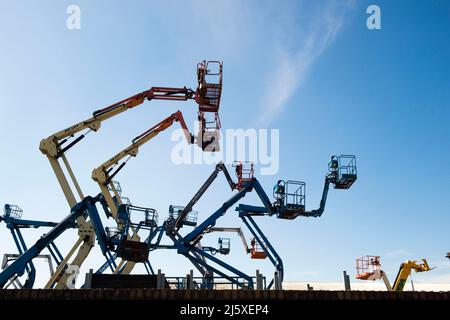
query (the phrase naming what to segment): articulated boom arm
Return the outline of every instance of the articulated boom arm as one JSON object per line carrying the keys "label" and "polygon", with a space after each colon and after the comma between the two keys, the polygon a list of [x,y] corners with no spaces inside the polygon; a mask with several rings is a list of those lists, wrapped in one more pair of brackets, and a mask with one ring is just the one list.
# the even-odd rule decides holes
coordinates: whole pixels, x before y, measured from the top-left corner
{"label": "articulated boom arm", "polygon": [[47,233],[40,238],[36,243],[22,254],[0,274],[0,288],[3,288],[10,278],[11,279],[16,275],[21,276],[26,270],[28,264],[36,257],[58,237],[66,230],[73,227],[77,218],[85,213],[85,200],[72,208],[70,215],[55,226]]}
{"label": "articulated boom arm", "polygon": [[219,162],[216,166],[214,171],[211,174],[193,197],[178,216],[175,222],[175,230],[178,231],[181,227],[184,220],[188,214],[192,211],[193,207],[203,195],[218,176],[219,172],[223,172],[230,187],[232,191],[236,188],[236,184],[233,181],[226,167],[223,162]]}
{"label": "articulated boom arm", "polygon": [[[5,204],[4,209],[4,215],[0,217],[0,222],[4,221],[11,233],[19,254],[5,254],[4,259],[4,263],[2,264],[2,268],[6,265],[8,260],[12,259],[16,259],[27,250],[27,246],[20,230],[24,228],[56,227],[57,223],[45,221],[27,220],[22,219],[22,209],[15,205]],[[32,288],[34,284],[36,271],[33,262],[31,261],[26,265],[25,270],[28,276],[23,286],[21,285],[18,279],[11,279],[11,284],[26,288]],[[58,265],[63,259],[58,249],[54,243],[50,242],[46,247]],[[51,259],[50,255],[42,255],[42,257],[48,257],[50,266],[51,264]]]}
{"label": "articulated boom arm", "polygon": [[[215,74],[208,70],[209,62],[205,60],[197,65],[197,73],[198,87],[195,92],[185,87],[179,88],[155,87],[122,100],[109,106],[94,112],[93,117],[75,124],[48,137],[41,140],[39,148],[43,154],[47,156],[67,201],[71,208],[84,199],[84,195],[72,169],[64,153],[82,140],[90,131],[98,131],[102,122],[138,105],[142,104],[145,100],[164,100],[185,101],[194,98],[199,106],[199,119],[201,123],[205,123],[204,114],[208,112],[215,112],[216,128],[221,128],[218,119],[218,114],[222,85],[222,63],[212,61],[212,65],[217,64],[220,70]],[[71,263],[73,265],[80,266],[87,257],[95,242],[95,237],[92,225],[84,216],[78,216],[77,221],[79,238],[63,262],[67,264],[72,255],[77,252]],[[68,276],[63,274],[66,266],[62,264],[48,282],[45,288],[50,288],[56,284],[56,288],[64,288]],[[213,142],[218,140],[217,130],[210,134],[205,127],[201,125],[199,135],[201,139],[200,144],[204,150]],[[217,75],[221,80],[217,83],[207,83],[207,75]],[[74,188],[70,184],[63,167],[69,176]],[[79,132],[86,131],[75,137]],[[62,159],[63,165],[58,161]],[[214,147],[210,147],[214,152]]]}
{"label": "articulated boom arm", "polygon": [[357,179],[356,168],[356,158],[352,155],[342,155],[338,156],[332,156],[328,165],[329,171],[325,177],[323,190],[319,208],[314,210],[305,211],[305,183],[297,181],[287,181],[279,180],[277,184],[274,188],[274,196],[276,200],[274,204],[274,208],[278,218],[287,219],[294,219],[299,216],[308,217],[320,217],[324,212],[330,185],[332,183],[335,189],[349,189]]}
{"label": "articulated boom arm", "polygon": [[56,133],[41,141],[40,149],[45,154],[58,158],[78,142],[84,138],[87,134],[82,134],[69,144],[64,146],[68,141],[68,139],[81,131],[86,129],[96,131],[100,128],[102,122],[122,113],[123,112],[140,105],[146,100],[166,100],[185,101],[194,97],[194,93],[191,89],[183,88],[152,87],[150,89],[127,98],[94,112],[92,117],[86,120],[80,122]]}
{"label": "articulated boom arm", "polygon": [[[192,135],[190,134],[181,112],[177,111],[156,125],[146,131],[132,140],[132,144],[120,152],[97,168],[93,170],[92,177],[98,184],[111,213],[112,217],[117,220],[118,204],[122,204],[119,196],[112,180],[125,165],[130,158],[137,155],[140,147],[151,140],[161,132],[169,128],[175,122],[179,122],[184,132],[186,139],[189,145],[193,140]],[[130,240],[139,241],[140,237],[132,225],[131,227],[132,233]],[[129,273],[133,269],[135,262],[127,262],[126,268],[121,273]],[[117,203],[115,202],[107,186],[109,185],[114,194],[115,194]],[[119,272],[124,262],[123,259],[118,268],[114,271]],[[125,157],[129,158],[119,164]],[[123,225],[119,224],[119,229],[123,227]],[[113,168],[117,166],[115,170]]]}
{"label": "articulated boom arm", "polygon": [[[65,177],[61,167],[57,161],[61,157],[81,200],[84,197],[76,179],[65,156],[65,152],[83,139],[91,131],[99,131],[102,122],[142,104],[146,100],[167,100],[184,101],[194,98],[194,91],[185,87],[181,88],[151,87],[150,89],[132,96],[99,110],[95,111],[92,117],[69,127],[54,134],[42,140],[39,147],[42,153],[48,157],[68,201],[70,206],[75,205],[76,201],[75,197]],[[75,138],[75,134],[87,129],[87,131]],[[69,143],[70,138],[75,139]]]}
{"label": "articulated boom arm", "polygon": [[392,290],[397,291],[402,291],[405,285],[408,278],[411,274],[411,271],[414,270],[417,272],[423,272],[432,270],[428,264],[426,259],[422,259],[422,261],[421,262],[417,261],[411,261],[409,260],[401,264],[400,267],[399,271],[395,280],[392,287]]}
{"label": "articulated boom arm", "polygon": [[[94,112],[93,117],[72,126],[56,133],[42,140],[39,147],[42,153],[47,156],[70,207],[72,207],[78,202],[74,192],[77,193],[79,200],[83,200],[84,196],[79,184],[64,153],[79,142],[91,131],[97,131],[100,127],[102,122],[119,114],[127,110],[135,107],[143,103],[145,99],[150,100],[154,99],[165,100],[185,100],[190,99],[194,96],[192,90],[184,88],[179,89],[175,88],[161,88],[151,88],[151,89],[125,99],[118,102],[103,109]],[[66,264],[79,246],[79,252],[71,263],[80,267],[94,245],[95,239],[92,224],[86,220],[83,216],[78,216],[77,221],[79,229],[79,239],[71,250],[69,255],[63,260]],[[65,265],[60,267],[51,278],[45,287],[50,288],[58,281],[57,288],[64,288],[68,276],[63,274]],[[68,180],[61,165],[58,160],[61,158],[76,191],[72,190]],[[87,131],[75,138],[75,134],[87,129]],[[69,142],[72,137],[73,141]]]}
{"label": "articulated boom arm", "polygon": [[[99,185],[106,201],[111,211],[113,217],[115,218],[117,213],[117,207],[107,187],[108,183],[114,191],[115,190],[112,180],[122,168],[123,168],[130,157],[135,157],[138,153],[140,147],[171,126],[175,122],[179,122],[185,134],[186,139],[188,143],[192,143],[192,137],[187,127],[181,112],[178,111],[146,131],[132,140],[132,144],[98,167],[93,170],[92,177]],[[123,162],[119,166],[119,162],[126,157],[129,158]],[[118,167],[113,171],[114,167],[118,165]],[[120,202],[120,197],[116,199]]]}
{"label": "articulated boom arm", "polygon": [[328,175],[325,179],[322,195],[319,208],[314,210],[306,211],[302,214],[300,215],[307,217],[320,217],[323,213],[325,209],[326,202],[330,184],[331,181]]}
{"label": "articulated boom arm", "polygon": [[248,244],[245,238],[245,236],[241,228],[239,227],[209,227],[211,228],[207,229],[206,233],[217,232],[232,232],[237,233],[240,237],[242,241],[244,248],[244,249],[246,253],[250,253],[250,248],[249,250]]}

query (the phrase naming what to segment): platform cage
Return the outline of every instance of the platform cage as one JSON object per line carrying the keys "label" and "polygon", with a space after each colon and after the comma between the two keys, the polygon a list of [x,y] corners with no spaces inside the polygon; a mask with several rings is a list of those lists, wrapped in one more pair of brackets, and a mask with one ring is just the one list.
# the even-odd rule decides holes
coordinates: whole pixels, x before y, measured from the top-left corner
{"label": "platform cage", "polygon": [[219,250],[218,250],[220,254],[225,254],[223,255],[229,254],[230,250],[230,238],[219,238],[218,241]]}
{"label": "platform cage", "polygon": [[220,132],[221,124],[219,116],[217,112],[215,112],[213,118],[206,115],[204,111],[199,111],[198,115],[199,123],[199,129],[197,137],[197,144],[201,147],[203,151],[216,152],[220,151]]}
{"label": "platform cage", "polygon": [[350,188],[357,178],[357,174],[356,157],[353,155],[342,155],[338,156],[333,156],[330,162],[329,167],[330,171],[336,173],[334,185],[335,189],[346,189]]}
{"label": "platform cage", "polygon": [[199,118],[201,121],[200,125],[202,130],[211,133],[216,133],[216,135],[218,135],[218,131],[221,127],[220,117],[219,117],[218,113],[214,113],[214,117],[206,117],[205,112],[199,112],[198,114]]}
{"label": "platform cage", "polygon": [[[113,187],[120,197],[122,193],[122,189],[120,184],[119,181],[118,181],[112,180],[114,181],[110,181],[112,182],[108,184],[108,189],[109,191],[113,191]],[[111,185],[112,183],[112,187]]]}
{"label": "platform cage", "polygon": [[360,257],[356,259],[356,279],[362,280],[375,279],[374,276],[376,275],[380,275],[381,273],[381,269],[380,256],[374,256],[368,255],[366,256]]}
{"label": "platform cage", "polygon": [[305,182],[290,180],[287,181],[279,180],[273,189],[273,196],[275,199],[274,206],[278,208],[278,217],[287,219],[294,218],[305,211],[306,193],[306,186]]}
{"label": "platform cage", "polygon": [[[196,226],[197,224],[198,215],[198,211],[195,211],[191,210],[186,216],[182,222],[183,225],[192,226]],[[179,216],[185,208],[182,206],[177,206],[171,205],[169,207],[169,217],[174,220],[178,219]]]}
{"label": "platform cage", "polygon": [[261,243],[255,238],[253,238],[250,243],[250,251],[251,259],[265,259],[267,258],[267,254],[265,250],[263,249],[267,248],[267,245],[261,240],[260,239]]}
{"label": "platform cage", "polygon": [[18,206],[13,204],[5,204],[4,209],[4,215],[5,217],[9,217],[15,219],[21,219],[23,214],[23,210]]}
{"label": "platform cage", "polygon": [[117,222],[123,225],[134,226],[140,226],[140,228],[153,228],[157,227],[158,221],[159,216],[157,210],[150,208],[142,207],[131,205],[121,205],[118,209],[117,218]]}
{"label": "platform cage", "polygon": [[222,62],[218,61],[207,61],[205,60],[197,64],[198,89],[197,92],[196,100],[199,105],[199,111],[206,112],[217,112],[219,108],[220,104],[221,95],[222,89]]}
{"label": "platform cage", "polygon": [[254,173],[254,163],[251,161],[234,161],[233,163],[233,167],[235,167],[235,171],[237,179],[237,186],[236,186],[238,190],[241,190],[246,183],[251,181],[253,179]]}

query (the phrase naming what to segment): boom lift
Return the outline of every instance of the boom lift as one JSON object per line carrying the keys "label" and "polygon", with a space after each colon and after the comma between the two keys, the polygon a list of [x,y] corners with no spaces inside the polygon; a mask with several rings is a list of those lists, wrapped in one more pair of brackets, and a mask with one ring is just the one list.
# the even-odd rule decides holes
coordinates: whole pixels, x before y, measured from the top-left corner
{"label": "boom lift", "polygon": [[[226,213],[227,210],[245,196],[246,194],[254,189],[261,198],[267,197],[255,177],[252,180],[243,185],[242,189],[227,201],[215,212],[191,232],[182,238],[178,240],[176,244],[178,253],[185,255],[191,262],[196,263],[204,267],[211,273],[216,273],[227,279],[232,283],[240,287],[244,287],[253,288],[253,281],[251,277],[228,264],[222,261],[218,258],[202,250],[198,249],[195,245],[201,239],[208,229],[214,226],[219,218]],[[245,283],[239,282],[236,277],[230,276],[218,268],[204,262],[195,255],[202,256],[221,267],[231,272],[239,278],[244,279]],[[271,208],[271,205],[269,201],[262,201],[266,204]]]}
{"label": "boom lift", "polygon": [[[43,154],[47,156],[68,203],[71,208],[79,201],[84,200],[84,195],[65,154],[70,149],[87,136],[91,131],[99,131],[102,122],[142,104],[146,100],[160,100],[183,101],[194,99],[199,106],[200,130],[197,141],[204,149],[209,148],[214,151],[214,145],[218,144],[220,124],[218,113],[222,88],[222,63],[217,61],[204,61],[197,65],[197,76],[198,86],[196,91],[187,88],[153,87],[147,90],[127,98],[94,112],[92,117],[69,127],[41,140],[39,148]],[[95,242],[92,224],[84,220],[84,216],[80,216],[77,221],[79,238],[53,276],[48,282],[45,288],[57,287],[55,288],[64,288],[68,275],[63,275],[69,260],[78,248],[78,252],[71,264],[79,267],[86,258]],[[213,129],[207,128],[206,114],[213,112],[215,119]],[[220,80],[216,82],[208,82],[210,75]],[[207,69],[218,65],[218,70],[214,72]],[[63,168],[65,169],[75,190],[71,186]],[[59,161],[62,160],[63,166]]]}
{"label": "boom lift", "polygon": [[[269,258],[269,260],[274,266],[279,278],[280,282],[284,281],[283,280],[284,274],[284,270],[283,263],[281,258],[277,252],[268,239],[259,227],[255,221],[252,216],[257,214],[248,211],[248,207],[244,205],[239,205],[236,209],[238,212],[240,217],[251,233],[253,237],[251,244],[250,254],[252,259],[264,259]],[[267,286],[267,289],[271,289],[275,282],[275,278],[274,276]]]}
{"label": "boom lift", "polygon": [[[2,265],[2,269],[5,269],[11,261],[15,261],[21,254],[27,250],[27,248],[24,239],[20,230],[27,228],[54,227],[58,223],[44,221],[28,220],[22,219],[23,211],[19,206],[5,203],[3,216],[0,216],[0,222],[5,222],[7,227],[11,233],[19,254],[5,254]],[[11,279],[10,283],[16,287],[25,288],[32,288],[34,284],[36,272],[33,262],[31,260],[26,266],[25,270],[27,274],[27,278],[22,286],[18,278]],[[53,267],[51,257],[55,260],[56,264],[60,264],[63,258],[60,252],[53,241],[48,244],[47,248],[50,254],[51,255],[40,255],[37,257],[46,259],[49,265],[51,273],[53,273]]]}
{"label": "boom lift", "polygon": [[239,183],[237,184],[233,181],[224,163],[220,161],[216,166],[214,170],[190,201],[189,201],[187,205],[183,207],[177,206],[173,206],[169,207],[169,211],[173,211],[176,207],[178,211],[174,223],[174,227],[173,232],[177,232],[181,228],[183,224],[186,224],[186,219],[189,213],[192,211],[193,207],[199,200],[215,180],[221,171],[224,175],[232,191],[235,189],[240,188]]}
{"label": "boom lift", "polygon": [[[239,227],[211,227],[204,233],[219,232],[230,232],[237,233],[239,236],[243,244],[246,255],[247,254],[251,252],[251,250],[248,245],[243,232],[241,228]],[[221,254],[228,254],[230,251],[230,243],[228,238],[220,238],[219,237],[218,242],[219,247],[215,251]],[[214,247],[213,250],[208,250],[212,252],[214,251]]]}
{"label": "boom lift", "polygon": [[[141,257],[145,255],[148,257],[149,253],[157,249],[177,249],[174,244],[162,244],[163,235],[167,234],[171,240],[175,243],[177,238],[181,237],[178,232],[173,232],[173,222],[184,208],[185,207],[174,206],[170,205],[169,208],[169,218],[164,221],[162,225],[156,227],[150,230],[149,234],[143,244],[138,244],[141,248],[139,255]],[[190,226],[196,226],[197,220],[197,212],[191,210],[187,216],[183,221],[183,225]],[[95,273],[103,273],[111,265],[111,261],[107,259],[107,260]],[[152,267],[148,260],[144,264],[149,274],[155,274]],[[128,224],[133,225],[133,224],[129,219],[129,215],[123,215],[122,213],[120,221],[127,221]],[[117,230],[116,235],[117,238],[122,237],[126,233],[125,228],[121,232]],[[122,211],[127,207],[121,204],[118,208],[118,212]],[[194,265],[201,273],[206,272],[201,267]],[[120,185],[115,181],[116,190],[121,190]],[[119,254],[114,253],[112,261],[116,259]],[[110,212],[105,203],[105,205],[105,211]],[[119,271],[120,274],[126,268],[123,267]],[[139,231],[139,226],[135,230],[135,232]],[[106,230],[108,234],[111,230]],[[144,244],[146,245],[146,249],[144,250]],[[112,238],[108,236],[107,238]]]}
{"label": "boom lift", "polygon": [[356,259],[356,265],[357,273],[356,278],[360,280],[377,280],[382,279],[385,284],[388,291],[403,291],[405,284],[413,269],[416,273],[423,272],[432,270],[434,268],[430,268],[426,259],[422,259],[421,261],[409,260],[401,264],[395,280],[392,286],[391,286],[386,274],[381,268],[380,257],[378,256],[366,256]]}
{"label": "boom lift", "polygon": [[0,288],[2,288],[10,281],[16,277],[21,276],[25,273],[27,267],[33,259],[37,257],[41,252],[41,251],[50,246],[52,242],[68,229],[76,227],[76,222],[79,217],[83,215],[86,220],[87,216],[87,204],[89,204],[93,201],[92,197],[86,197],[83,201],[77,204],[72,208],[69,216],[68,216],[51,229],[48,233],[44,234],[36,243],[25,251],[13,262],[0,273]]}
{"label": "boom lift", "polygon": [[[76,220],[83,215],[85,219],[89,218],[97,236],[97,241],[112,271],[117,267],[114,262],[112,251],[117,251],[120,243],[120,237],[108,237],[99,215],[96,205],[99,201],[102,205],[103,209],[108,209],[101,193],[95,198],[88,196],[72,208],[70,215],[55,226],[47,233],[40,238],[34,245],[24,252],[13,262],[0,273],[0,288],[4,287],[8,282],[24,274],[28,265],[35,258],[57,238],[68,229],[76,226]],[[123,205],[119,207],[118,217],[122,215],[120,209],[124,207],[125,211],[128,205]],[[140,227],[135,228],[139,229]]]}
{"label": "boom lift", "polygon": [[[290,181],[286,182],[279,180],[274,190],[275,202],[272,204],[257,179],[253,177],[249,180],[242,183],[240,190],[191,232],[176,242],[177,252],[184,255],[193,262],[203,266],[211,273],[216,273],[227,279],[238,286],[253,288],[253,282],[252,278],[210,254],[199,249],[195,246],[209,228],[213,227],[219,218],[225,214],[228,209],[242,199],[248,192],[255,191],[264,205],[260,207],[240,204],[236,210],[257,240],[261,237],[259,244],[267,254],[273,253],[273,262],[280,274],[280,278],[282,282],[282,264],[281,260],[254,221],[251,216],[275,215],[281,219],[293,219],[299,216],[312,217],[320,217],[324,210],[330,182],[338,189],[348,189],[357,180],[355,156],[344,156],[333,156],[329,164],[329,172],[326,177],[322,198],[319,209],[310,211],[305,211],[304,183]],[[241,283],[231,276],[197,258],[194,254],[202,256],[246,281],[246,283]],[[289,184],[295,185],[294,191],[289,191]]]}
{"label": "boom lift", "polygon": [[330,184],[333,184],[335,189],[349,189],[357,179],[356,157],[352,155],[342,155],[338,156],[332,156],[328,166],[329,172],[326,176],[319,208],[311,211],[305,211],[305,192],[306,186],[304,182],[288,180],[288,181],[279,180],[274,187],[273,195],[276,200],[273,205],[275,209],[272,214],[276,213],[278,218],[285,219],[294,219],[299,216],[310,217],[319,217],[323,214],[325,207]]}
{"label": "boom lift", "polygon": [[[220,172],[223,172],[229,186],[232,191],[236,189],[239,190],[243,187],[243,183],[251,180],[253,176],[253,163],[237,161],[233,163],[233,167],[235,167],[235,171],[237,178],[237,184],[232,180],[231,176],[223,162],[220,161],[216,166],[214,170],[197,192],[185,207],[177,206],[170,206],[169,209],[171,216],[176,218],[168,221],[167,228],[169,237],[171,237],[175,242],[175,234],[179,236],[178,232],[183,225],[196,225],[197,215],[192,216],[192,208],[200,199],[215,180]],[[200,241],[195,244],[198,249],[204,251],[210,251],[215,254],[218,251],[223,254],[227,254],[229,252],[229,248],[224,247],[229,243],[228,239],[219,239],[219,250],[209,247],[203,248]],[[205,268],[192,260],[191,261],[202,274],[206,278],[209,272]],[[197,259],[203,260],[203,264],[207,264],[206,258],[195,253],[193,253]],[[195,224],[192,223],[195,217]],[[174,211],[176,208],[176,214]]]}
{"label": "boom lift", "polygon": [[[30,273],[26,268],[27,275],[27,279],[26,279],[24,284],[22,284],[18,276],[14,277],[15,278],[10,279],[9,283],[5,285],[4,289],[8,289],[11,285],[15,289],[22,289],[27,287],[28,286],[27,282],[30,277]],[[7,268],[11,262],[15,261],[22,254],[4,254],[3,256],[3,260],[1,266],[1,270],[3,270]],[[47,254],[40,254],[34,258],[39,258],[44,260],[48,263],[50,274],[53,274],[54,270],[51,255]]]}
{"label": "boom lift", "polygon": [[[230,228],[232,227],[211,227],[205,231],[205,233],[218,232],[233,232],[238,234],[243,244],[244,248],[246,254],[250,254],[252,259],[267,259],[267,254],[264,248],[268,249],[268,245],[261,238],[257,236],[251,239],[249,246],[245,238],[245,235],[240,227]],[[225,240],[229,238],[219,238],[218,245],[220,246],[217,248],[208,248],[205,251],[209,251],[213,254],[218,253],[226,255],[230,250],[229,241]],[[244,221],[244,222],[248,228],[252,231],[252,228]],[[204,246],[203,249],[206,249]]]}
{"label": "boom lift", "polygon": [[[236,232],[240,237],[244,246],[245,253],[250,254],[251,259],[265,259],[268,257],[271,262],[274,266],[281,280],[283,277],[283,264],[281,258],[272,246],[264,234],[254,221],[251,216],[244,211],[240,211],[239,215],[252,234],[253,236],[249,247],[241,228],[235,228],[213,227],[209,228],[205,233],[216,232]],[[209,252],[213,255],[217,253],[225,255],[230,252],[230,242],[229,238],[218,238],[218,248],[206,247],[203,248],[204,251]],[[273,278],[265,289],[270,290],[274,284],[275,278]],[[239,207],[235,210],[239,211]]]}
{"label": "boom lift", "polygon": [[[121,223],[127,224],[122,231],[117,231],[114,237],[109,236],[105,237],[101,235],[103,232],[101,227],[98,227],[100,236],[97,238],[103,238],[110,241],[115,243],[111,249],[117,252],[113,255],[112,262],[118,257],[117,249],[114,250],[114,245],[120,244],[125,239],[124,235],[128,233],[127,228],[133,224],[135,227],[135,232],[144,229],[149,230],[149,234],[143,243],[135,243],[134,250],[137,246],[141,247],[139,251],[134,251],[135,257],[143,262],[148,256],[149,253],[157,249],[176,249],[175,245],[162,244],[163,235],[167,232],[169,223],[170,225],[175,217],[171,216],[165,220],[162,225],[157,225],[158,216],[156,212],[148,214],[145,215],[151,218],[136,224],[130,221],[130,214],[126,214],[127,205],[120,205],[118,209],[118,217],[120,216]],[[103,273],[107,268],[111,266],[111,260],[107,260],[95,273]],[[154,274],[153,269],[147,258],[144,264],[149,274]],[[181,236],[177,233],[175,235],[169,234],[171,239],[175,242],[177,237]],[[195,225],[195,222],[191,221],[186,225]],[[106,211],[109,210],[105,204]],[[107,235],[110,230],[106,230]],[[119,240],[114,241],[114,238],[119,239]],[[145,227],[141,228],[143,224]],[[122,269],[118,272],[121,273]],[[122,267],[123,270],[126,267]]]}
{"label": "boom lift", "polygon": [[[145,262],[146,258],[142,261],[143,257],[148,256],[147,247],[145,243],[138,244],[140,239],[132,224],[127,224],[123,222],[128,220],[121,219],[118,215],[119,206],[122,205],[121,199],[118,191],[112,180],[125,165],[131,157],[136,157],[141,146],[148,142],[161,132],[167,129],[175,122],[179,122],[184,132],[188,144],[192,143],[195,138],[190,134],[181,112],[178,111],[132,140],[132,144],[92,171],[92,179],[97,182],[110,211],[110,215],[115,219],[118,224],[119,232],[122,232],[126,226],[130,228],[133,233],[130,238],[127,231],[119,246],[118,256],[128,261],[126,268],[121,271],[127,275],[132,269],[135,262]],[[155,212],[155,210],[150,208],[141,208],[129,205],[123,207],[123,211],[127,211],[128,216],[130,210],[145,210],[146,215],[150,212]],[[115,272],[119,272],[124,262],[121,262]],[[148,215],[145,224],[150,223]],[[111,195],[110,190],[113,191],[114,196]]]}
{"label": "boom lift", "polygon": [[[186,206],[177,206],[171,205],[169,208],[169,219],[166,220],[164,228],[168,237],[175,243],[181,238],[179,231],[184,225],[193,226],[197,226],[197,212],[192,210],[194,205],[196,204],[215,180],[221,171],[223,172],[229,186],[232,191],[236,189],[240,190],[242,187],[242,183],[249,180],[248,174],[253,175],[253,164],[248,163],[236,162],[232,165],[236,168],[236,172],[238,180],[237,184],[232,180],[231,176],[223,162],[219,162],[213,171]],[[208,277],[208,270],[203,266],[199,264],[195,261],[191,260],[194,266],[198,269],[205,279]],[[212,250],[215,254],[218,249],[209,247],[203,248],[199,240],[195,245],[199,251],[205,251]],[[219,244],[219,251],[223,253],[227,252],[226,245],[228,239],[223,239]],[[205,266],[207,263],[206,258],[193,251],[192,253],[196,259],[201,260]],[[246,167],[242,168],[245,163]],[[170,248],[176,248],[174,246]]]}

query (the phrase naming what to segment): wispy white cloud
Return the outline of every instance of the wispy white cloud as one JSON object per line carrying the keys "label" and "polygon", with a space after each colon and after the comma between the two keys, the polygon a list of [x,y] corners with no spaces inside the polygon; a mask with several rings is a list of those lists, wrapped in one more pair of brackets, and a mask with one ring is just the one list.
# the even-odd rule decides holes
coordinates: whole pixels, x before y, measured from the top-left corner
{"label": "wispy white cloud", "polygon": [[[300,34],[292,34],[290,39],[282,38],[276,50],[277,62],[269,74],[267,81],[268,93],[263,98],[263,109],[258,122],[259,125],[267,125],[276,114],[280,112],[285,108],[289,101],[305,80],[310,71],[313,64],[320,56],[334,41],[337,35],[342,28],[347,11],[353,7],[353,2],[350,1],[337,4],[333,2],[318,11],[312,21],[300,29],[305,30]],[[291,43],[296,43],[293,49]]]}

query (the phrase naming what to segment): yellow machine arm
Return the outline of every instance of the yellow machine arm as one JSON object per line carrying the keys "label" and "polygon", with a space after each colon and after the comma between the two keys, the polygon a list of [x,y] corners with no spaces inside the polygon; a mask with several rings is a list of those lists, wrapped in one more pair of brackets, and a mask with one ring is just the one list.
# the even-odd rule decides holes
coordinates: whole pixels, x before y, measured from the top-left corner
{"label": "yellow machine arm", "polygon": [[[65,156],[65,152],[79,142],[91,131],[99,131],[102,122],[122,113],[141,104],[146,100],[151,100],[155,99],[164,100],[186,100],[194,98],[194,93],[191,89],[181,88],[152,87],[151,89],[132,96],[99,110],[95,111],[92,117],[69,127],[41,140],[39,148],[49,159],[65,194],[70,206],[74,206],[77,202],[66,179],[59,166],[55,163],[61,157],[77,190],[81,201],[84,197],[74,176]],[[86,131],[75,138],[75,134],[79,133],[84,130]],[[73,141],[69,142],[70,139],[74,139]]]}
{"label": "yellow machine arm", "polygon": [[[132,140],[132,144],[92,171],[92,179],[97,182],[105,199],[111,212],[112,217],[116,219],[118,207],[113,197],[109,191],[108,184],[115,195],[117,203],[122,204],[119,194],[116,189],[112,179],[125,165],[130,158],[137,155],[140,147],[171,126],[175,122],[179,122],[184,132],[188,144],[193,143],[193,137],[188,130],[181,112],[178,111]],[[122,271],[121,274],[127,274],[131,272],[135,264],[134,262],[128,261]],[[140,240],[139,236],[131,226],[132,234],[129,240],[136,241]],[[125,261],[123,259],[118,265],[115,271],[116,272],[120,271]],[[121,162],[124,158],[128,158],[122,162]]]}
{"label": "yellow machine arm", "polygon": [[[46,155],[50,163],[70,207],[72,207],[78,202],[85,198],[78,182],[64,153],[83,139],[91,131],[97,131],[100,127],[102,122],[119,114],[127,110],[135,107],[143,103],[145,99],[150,100],[156,99],[163,100],[185,100],[192,99],[194,94],[191,89],[183,88],[169,88],[155,87],[148,90],[122,100],[114,104],[100,110],[94,112],[93,117],[69,127],[41,140],[39,148],[44,155]],[[57,269],[44,288],[66,288],[67,279],[69,275],[64,274],[68,262],[72,255],[79,249],[77,255],[74,259],[71,264],[79,267],[86,258],[95,243],[95,236],[91,223],[82,216],[77,219],[79,238],[66,257]],[[65,168],[76,191],[76,194],[72,189],[61,165],[58,159],[61,159]],[[76,138],[74,136],[82,131],[86,131]]]}
{"label": "yellow machine arm", "polygon": [[[193,98],[199,106],[199,117],[201,123],[205,123],[204,114],[212,111],[216,116],[219,108],[222,85],[222,62],[211,62],[203,61],[197,65],[197,76],[198,86],[196,91],[186,88],[153,87],[149,89],[94,112],[92,117],[69,127],[41,140],[39,148],[43,154],[47,156],[70,208],[85,198],[78,182],[66,157],[65,152],[82,140],[91,131],[97,132],[102,122],[119,114],[140,105],[146,100],[166,100],[185,101]],[[64,273],[68,263],[74,253],[78,251],[76,257],[72,260],[71,265],[80,267],[95,243],[94,231],[91,223],[82,216],[77,219],[79,238],[46,285],[45,288],[66,288],[68,275]],[[209,146],[203,141],[214,140],[218,134],[214,130],[211,134],[208,127],[200,126],[199,143],[203,143],[202,148],[204,149]],[[219,68],[217,75],[220,80],[217,84],[209,83],[206,78],[211,72],[207,66],[217,64]],[[75,191],[72,188],[62,166],[68,174]],[[63,167],[59,161],[59,158],[63,162]],[[220,129],[220,122],[216,129]]]}
{"label": "yellow machine arm", "polygon": [[[100,188],[111,211],[112,216],[116,219],[117,207],[107,187],[109,185],[112,190],[116,190],[112,180],[125,165],[130,158],[137,155],[140,147],[171,126],[175,122],[179,122],[185,134],[186,139],[189,144],[193,142],[193,138],[187,127],[181,112],[178,111],[132,140],[132,144],[118,153],[100,166],[93,170],[92,175],[92,179],[97,182]],[[119,202],[120,201],[120,197],[115,196]],[[128,158],[125,161],[121,162],[124,158]],[[118,166],[114,171],[112,170],[117,166]]]}
{"label": "yellow machine arm", "polygon": [[422,261],[411,261],[409,260],[401,264],[399,271],[392,287],[393,292],[394,291],[402,291],[408,278],[410,275],[412,270],[415,270],[417,272],[424,272],[432,270],[429,266],[426,259],[422,259]]}

